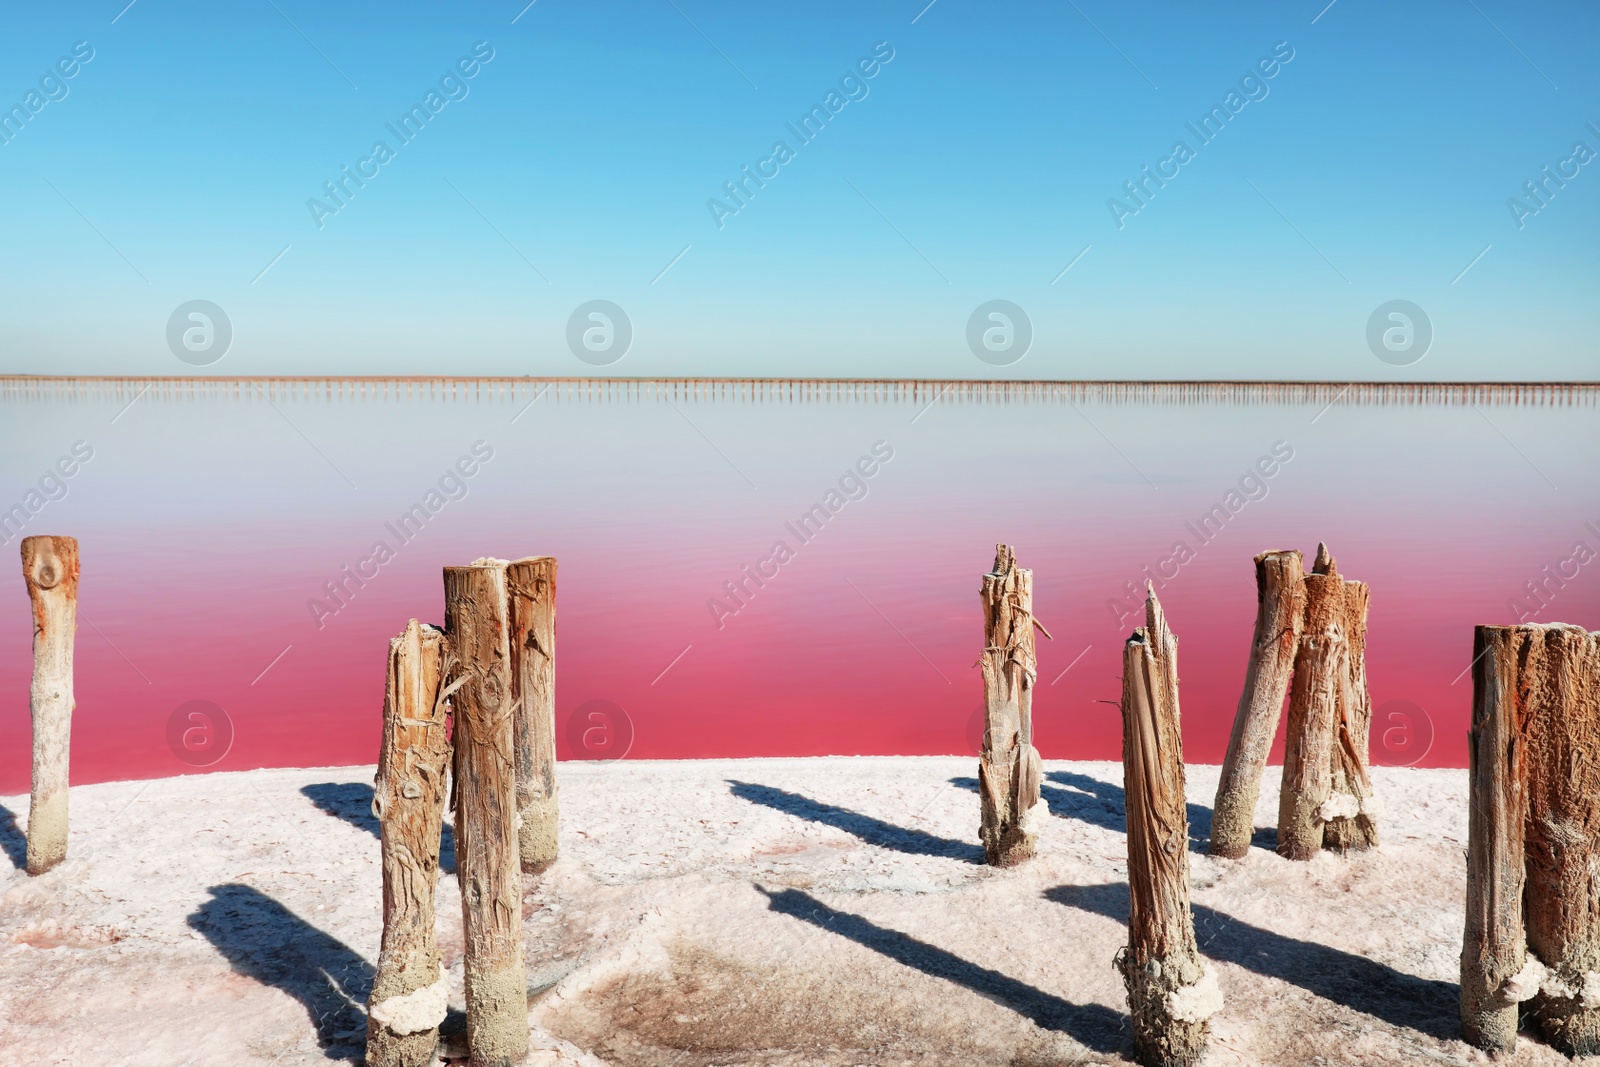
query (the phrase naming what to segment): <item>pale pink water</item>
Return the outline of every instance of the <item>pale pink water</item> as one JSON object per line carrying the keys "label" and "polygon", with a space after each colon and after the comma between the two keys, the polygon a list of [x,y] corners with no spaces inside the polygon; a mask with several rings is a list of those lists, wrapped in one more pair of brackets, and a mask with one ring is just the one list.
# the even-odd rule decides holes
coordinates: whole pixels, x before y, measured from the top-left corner
{"label": "pale pink water", "polygon": [[[1003,540],[1035,574],[1036,612],[1055,638],[1041,643],[1035,733],[1046,758],[1116,758],[1121,643],[1140,618],[1112,608],[1150,566],[1178,640],[1187,759],[1219,760],[1239,694],[1254,614],[1253,553],[1330,543],[1344,573],[1372,586],[1369,654],[1376,761],[1459,767],[1464,759],[1473,624],[1516,622],[1518,596],[1535,619],[1600,627],[1600,563],[1572,563],[1578,541],[1600,553],[1600,479],[1593,391],[1576,388],[1530,404],[1484,394],[1442,399],[1297,390],[1144,398],[1087,390],[982,396],[879,386],[874,396],[708,398],[643,390],[546,393],[536,384],[478,399],[177,395],[169,389],[110,391],[0,396],[0,508],[19,501],[80,440],[94,453],[20,531],[78,536],[83,559],[72,777],[79,783],[220,769],[371,762],[375,757],[387,642],[410,618],[441,619],[440,567],[486,555],[559,557],[557,681],[561,758],[631,757],[960,753],[972,751],[971,718],[981,702],[979,580]],[[28,788],[30,616],[16,558],[0,570],[0,793]],[[211,701],[233,726],[232,748],[211,764],[203,732],[169,745],[169,720],[188,701]],[[463,456],[473,471],[408,543],[389,527]],[[382,541],[395,555],[337,601],[324,590]],[[839,506],[808,542],[788,528],[814,504]],[[1229,518],[1207,542],[1193,528],[1218,503]],[[1527,582],[1544,582],[1545,607],[1527,598]],[[744,581],[743,603],[728,598],[723,583]],[[772,573],[758,589],[744,566]],[[1192,559],[1167,564],[1181,540]]]}

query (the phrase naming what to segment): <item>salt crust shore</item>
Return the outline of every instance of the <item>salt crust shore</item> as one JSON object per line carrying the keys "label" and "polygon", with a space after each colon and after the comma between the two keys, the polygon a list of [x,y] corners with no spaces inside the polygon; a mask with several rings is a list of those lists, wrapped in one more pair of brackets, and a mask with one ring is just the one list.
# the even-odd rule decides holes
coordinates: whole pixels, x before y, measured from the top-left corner
{"label": "salt crust shore", "polygon": [[[525,912],[535,1064],[700,1067],[720,1065],[1030,1065],[1132,1062],[1124,994],[1111,958],[1125,939],[1127,902],[1120,764],[1047,761],[1044,796],[1051,809],[1033,862],[1002,872],[981,866],[974,758],[827,758],[561,764],[561,860],[526,885]],[[228,773],[73,788],[69,860],[35,880],[21,872],[27,797],[0,797],[0,1032],[6,1063],[147,1066],[360,1063],[368,988],[380,932],[380,878],[369,766]],[[1455,1039],[1466,832],[1466,772],[1378,768],[1373,776],[1389,807],[1379,852],[1296,864],[1274,856],[1269,828],[1244,862],[1213,861],[1201,851],[1218,768],[1188,768],[1196,929],[1225,997],[1205,1064],[1487,1064],[1489,1059]],[[462,1008],[460,902],[452,876],[440,879],[441,936],[454,1010]],[[1555,1051],[1524,1037],[1505,1064],[1565,1064]],[[1275,823],[1277,769],[1264,782],[1256,825]]]}

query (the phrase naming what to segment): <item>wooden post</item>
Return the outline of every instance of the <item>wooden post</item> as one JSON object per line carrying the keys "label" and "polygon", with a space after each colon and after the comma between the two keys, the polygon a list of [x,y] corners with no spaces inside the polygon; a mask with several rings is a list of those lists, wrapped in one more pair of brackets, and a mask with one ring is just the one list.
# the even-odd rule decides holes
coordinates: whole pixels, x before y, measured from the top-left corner
{"label": "wooden post", "polygon": [[981,593],[985,624],[985,647],[981,662],[986,704],[984,740],[980,760],[981,835],[988,864],[1009,868],[1033,856],[1040,820],[1046,813],[1040,798],[1042,771],[1041,759],[1031,743],[1031,697],[1036,678],[1036,664],[1031,571],[1017,567],[1013,549],[1006,545],[997,545],[993,571],[984,576]]}
{"label": "wooden post", "polygon": [[545,870],[558,855],[558,812],[555,740],[555,609],[557,561],[552,557],[528,557],[508,564],[513,698],[516,702],[515,730],[517,805],[520,817],[519,850],[522,870],[531,874]]}
{"label": "wooden post", "polygon": [[1521,737],[1518,664],[1528,642],[1520,628],[1477,626],[1473,666],[1474,692],[1469,744],[1469,834],[1467,858],[1466,919],[1460,970],[1462,1037],[1467,1042],[1487,1051],[1510,1051],[1515,1047],[1520,1002],[1529,998],[1539,985],[1538,964],[1528,973],[1523,931],[1525,786],[1525,750]]}
{"label": "wooden post", "polygon": [[1285,759],[1279,805],[1278,852],[1291,859],[1309,860],[1321,849],[1324,840],[1325,804],[1330,797],[1334,725],[1338,708],[1348,700],[1349,678],[1348,644],[1345,632],[1345,600],[1343,582],[1325,545],[1320,545],[1314,572],[1305,576],[1306,600],[1304,624],[1295,661],[1288,715]]}
{"label": "wooden post", "polygon": [[1369,772],[1369,739],[1372,707],[1368,688],[1364,654],[1370,594],[1366,583],[1347,579],[1343,581],[1344,603],[1344,628],[1347,640],[1348,683],[1336,713],[1332,748],[1329,817],[1324,829],[1324,846],[1342,851],[1372,849],[1378,845],[1378,822],[1383,806],[1373,787]]}
{"label": "wooden post", "polygon": [[1136,630],[1125,645],[1122,707],[1129,886],[1131,897],[1129,943],[1117,959],[1128,993],[1137,1058],[1148,1067],[1187,1067],[1200,1059],[1206,1047],[1210,1017],[1223,1006],[1215,975],[1197,951],[1190,905],[1188,830],[1178,690],[1177,646],[1152,588],[1146,603],[1146,627]]}
{"label": "wooden post", "polygon": [[380,823],[383,879],[383,930],[381,947],[369,1002],[366,1064],[370,1067],[429,1067],[438,1045],[438,1025],[446,1015],[449,987],[435,939],[435,889],[438,876],[441,831],[451,751],[441,688],[443,639],[440,631],[412,620],[390,646],[380,756],[374,786],[373,813]]}
{"label": "wooden post", "polygon": [[67,848],[71,716],[74,709],[74,660],[79,554],[76,539],[64,536],[29,536],[21,542],[22,567],[34,617],[33,670],[30,692],[33,743],[31,796],[26,849],[26,870],[29,875],[40,875],[65,859]]}
{"label": "wooden post", "polygon": [[1300,637],[1304,611],[1303,558],[1298,550],[1267,551],[1255,557],[1258,608],[1248,668],[1220,778],[1213,813],[1209,850],[1212,855],[1238,859],[1247,853],[1254,831],[1254,817],[1260,783],[1283,706]]}
{"label": "wooden post", "polygon": [[522,1061],[528,1051],[528,1025],[517,832],[514,756],[515,744],[506,565],[498,563],[444,568],[447,644],[465,681],[453,697],[456,801],[456,843],[464,922],[468,1041],[471,1067],[509,1067]]}
{"label": "wooden post", "polygon": [[1524,705],[1528,810],[1525,825],[1526,884],[1524,898],[1527,947],[1550,971],[1532,1005],[1546,1040],[1569,1056],[1600,1054],[1600,636],[1566,624],[1518,627],[1527,637],[1516,694]]}

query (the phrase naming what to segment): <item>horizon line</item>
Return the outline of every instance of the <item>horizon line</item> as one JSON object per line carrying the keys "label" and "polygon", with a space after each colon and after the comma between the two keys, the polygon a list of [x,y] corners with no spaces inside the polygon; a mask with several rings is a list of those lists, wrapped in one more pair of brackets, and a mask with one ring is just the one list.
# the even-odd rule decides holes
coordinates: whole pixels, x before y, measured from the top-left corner
{"label": "horizon line", "polygon": [[1514,387],[1569,388],[1600,388],[1600,380],[1486,379],[1389,381],[1365,379],[1166,378],[1086,379],[1061,378],[1011,379],[975,378],[710,375],[552,375],[392,374],[274,375],[103,375],[0,374],[0,383],[27,382],[214,382],[218,383],[289,382],[464,382],[553,384],[610,382],[631,383],[888,384],[900,385],[1067,386],[1261,386],[1399,388]]}

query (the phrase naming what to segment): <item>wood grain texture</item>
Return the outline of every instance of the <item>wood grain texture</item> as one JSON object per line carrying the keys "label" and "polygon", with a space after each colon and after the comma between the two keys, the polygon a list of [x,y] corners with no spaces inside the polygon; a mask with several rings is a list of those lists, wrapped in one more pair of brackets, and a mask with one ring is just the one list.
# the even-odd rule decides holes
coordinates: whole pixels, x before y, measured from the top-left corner
{"label": "wood grain texture", "polygon": [[1551,972],[1531,1007],[1545,1038],[1566,1055],[1600,1055],[1600,637],[1575,626],[1550,624],[1516,628],[1526,636],[1517,694],[1524,707],[1528,807],[1525,829],[1526,882],[1523,905],[1528,947]]}
{"label": "wood grain texture", "polygon": [[515,743],[506,565],[499,563],[444,568],[447,648],[464,680],[452,697],[454,724],[457,858],[466,943],[465,977],[471,1067],[510,1067],[527,1056],[528,1018],[522,927],[520,866],[516,827]]}
{"label": "wood grain texture", "polygon": [[1323,805],[1330,795],[1334,726],[1338,708],[1349,699],[1348,643],[1346,637],[1343,583],[1328,560],[1329,572],[1308,574],[1303,581],[1306,591],[1305,619],[1295,660],[1286,731],[1285,759],[1280,796],[1277,851],[1290,859],[1309,860],[1322,848],[1324,837]]}
{"label": "wood grain texture", "polygon": [[1478,626],[1475,633],[1473,672],[1474,691],[1469,743],[1469,816],[1465,926],[1460,967],[1462,1038],[1470,1044],[1487,1051],[1509,1051],[1515,1048],[1521,992],[1510,983],[1527,965],[1523,926],[1524,860],[1523,834],[1527,808],[1519,667],[1528,640],[1517,628]]}
{"label": "wood grain texture", "polygon": [[980,662],[985,692],[985,729],[980,760],[981,835],[988,864],[1005,867],[1019,864],[1035,854],[1042,771],[1039,755],[1031,743],[1031,698],[1037,676],[1032,597],[1032,572],[1017,567],[1014,551],[1007,545],[997,545],[994,569],[983,577],[981,593],[985,626],[985,648]]}
{"label": "wood grain texture", "polygon": [[1194,937],[1190,900],[1187,809],[1178,694],[1177,645],[1152,590],[1146,602],[1146,627],[1136,630],[1124,647],[1122,710],[1129,885],[1131,897],[1129,943],[1117,959],[1128,993],[1137,1058],[1148,1067],[1187,1067],[1203,1055],[1209,1030],[1209,1010],[1198,1018],[1173,1006],[1208,977]]}
{"label": "wood grain texture", "polygon": [[374,785],[373,812],[380,826],[383,885],[383,935],[370,998],[366,1062],[369,1067],[428,1067],[433,1061],[448,990],[435,937],[435,897],[451,749],[441,688],[443,641],[441,632],[414,619],[390,645],[380,755]]}
{"label": "wood grain texture", "polygon": [[26,870],[29,875],[39,875],[61,862],[67,854],[68,828],[69,760],[72,713],[74,709],[74,660],[79,562],[78,542],[69,536],[44,536],[25,537],[21,544],[22,567],[33,615],[33,670],[30,691],[32,730],[32,785],[26,849]]}
{"label": "wood grain texture", "polygon": [[558,854],[558,803],[556,773],[555,720],[556,558],[530,557],[509,562],[507,572],[510,613],[513,698],[515,702],[516,788],[520,824],[518,833],[520,862],[523,872],[538,873],[554,862]]}
{"label": "wood grain texture", "polygon": [[1254,816],[1260,785],[1284,703],[1301,634],[1304,610],[1303,559],[1299,550],[1278,550],[1261,553],[1254,558],[1258,599],[1255,627],[1247,671],[1218,785],[1208,850],[1214,855],[1237,859],[1247,854],[1254,832]]}
{"label": "wood grain texture", "polygon": [[1336,710],[1330,772],[1331,794],[1351,798],[1359,813],[1330,818],[1324,828],[1324,846],[1341,851],[1377,848],[1379,807],[1369,771],[1369,741],[1372,710],[1365,663],[1365,651],[1370,592],[1366,583],[1344,579],[1344,628],[1347,640],[1348,681]]}

